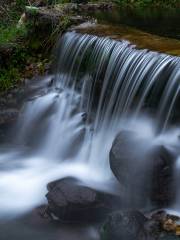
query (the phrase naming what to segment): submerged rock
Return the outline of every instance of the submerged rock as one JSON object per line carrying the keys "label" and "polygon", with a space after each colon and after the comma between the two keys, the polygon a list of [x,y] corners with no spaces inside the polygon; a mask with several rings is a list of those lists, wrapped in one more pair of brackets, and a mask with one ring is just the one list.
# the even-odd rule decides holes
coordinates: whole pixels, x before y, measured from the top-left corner
{"label": "submerged rock", "polygon": [[112,171],[116,177],[119,181],[124,192],[125,200],[124,198],[125,203],[130,205],[133,204],[141,207],[150,201],[152,205],[153,204],[159,207],[162,207],[167,205],[174,199],[175,193],[173,178],[174,168],[174,158],[172,154],[163,146],[151,146],[151,144],[148,140],[144,138],[140,138],[135,132],[129,131],[121,131],[115,139],[112,146],[110,153],[110,166]]}
{"label": "submerged rock", "polygon": [[82,184],[76,180],[72,178],[64,178],[66,179],[59,180],[48,184],[48,193],[46,196],[48,200],[48,211],[50,215],[54,218],[62,221],[73,222],[81,222],[98,221],[105,218],[107,214],[113,211],[119,203],[118,202],[118,198],[109,194],[103,193],[85,186],[79,184]]}

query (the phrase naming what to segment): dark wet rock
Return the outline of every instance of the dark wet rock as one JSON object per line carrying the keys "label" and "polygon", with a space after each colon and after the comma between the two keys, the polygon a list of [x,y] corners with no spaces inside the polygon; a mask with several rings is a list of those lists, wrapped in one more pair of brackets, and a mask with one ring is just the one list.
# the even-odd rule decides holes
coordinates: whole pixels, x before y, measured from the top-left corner
{"label": "dark wet rock", "polygon": [[139,156],[138,155],[139,151],[136,149],[139,148],[139,142],[137,142],[137,136],[135,132],[127,131],[121,131],[115,139],[112,146],[110,153],[110,163],[111,169],[119,181],[122,182],[125,180],[127,180],[128,176],[127,174],[130,167],[132,167],[136,160],[138,160]]}
{"label": "dark wet rock", "polygon": [[123,193],[124,203],[126,207],[134,206],[135,207],[143,207],[147,200],[147,196],[149,196],[149,189],[146,189],[145,186],[149,186],[149,182],[147,180],[146,166],[144,156],[144,151],[146,147],[144,144],[144,140],[140,139],[135,132],[129,131],[121,131],[115,139],[112,146],[110,153],[110,166],[112,171],[120,183],[120,188]]}
{"label": "dark wet rock", "polygon": [[119,198],[111,195],[103,193],[85,186],[81,185],[81,183],[76,180],[72,178],[67,178],[65,179],[59,180],[48,184],[47,189],[48,187],[48,193],[46,196],[48,200],[48,213],[53,217],[62,221],[73,222],[81,222],[98,221],[104,219],[107,215],[109,213],[115,209],[119,203]]}
{"label": "dark wet rock", "polygon": [[147,219],[149,220],[145,222],[143,228],[144,226],[144,231],[149,238],[147,239],[158,239],[159,235],[161,231],[161,225],[159,221],[152,219]]}
{"label": "dark wet rock", "polygon": [[164,146],[151,146],[147,139],[139,137],[135,132],[129,131],[122,131],[116,138],[113,143],[110,154],[110,166],[112,171],[121,184],[121,186],[124,190],[126,198],[125,200],[128,204],[127,199],[129,199],[129,204],[138,204],[141,206],[150,200],[152,204],[160,207],[168,205],[173,200],[175,196],[175,192],[173,179],[174,157]]}
{"label": "dark wet rock", "polygon": [[164,211],[159,211],[155,213],[150,217],[146,217],[140,212],[136,210],[122,210],[124,211],[120,211],[114,212],[108,216],[108,217],[103,225],[101,229],[101,239],[104,240],[160,240],[162,239],[165,240],[175,240],[180,239],[180,237],[176,236],[176,235],[175,231],[168,232],[163,229],[162,221],[166,221],[164,219],[164,215],[171,217]]}
{"label": "dark wet rock", "polygon": [[101,230],[101,239],[104,240],[151,240],[150,236],[147,236],[147,234],[144,229],[144,225],[147,221],[148,220],[143,214],[138,211],[134,210],[125,211],[121,211],[115,212],[108,216],[108,217],[103,226]]}
{"label": "dark wet rock", "polygon": [[161,206],[166,206],[175,200],[175,193],[176,193],[174,185],[174,166],[175,160],[174,156],[168,149],[163,146],[157,146],[154,150],[150,156],[150,161],[152,158],[151,175],[151,186],[152,184],[151,193],[151,199],[154,204],[158,204],[158,206],[163,207]]}

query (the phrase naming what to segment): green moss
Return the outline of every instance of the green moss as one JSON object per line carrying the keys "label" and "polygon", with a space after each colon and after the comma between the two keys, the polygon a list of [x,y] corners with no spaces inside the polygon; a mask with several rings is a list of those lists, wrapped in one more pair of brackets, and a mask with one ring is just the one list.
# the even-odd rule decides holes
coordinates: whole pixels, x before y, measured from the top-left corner
{"label": "green moss", "polygon": [[18,39],[22,37],[25,37],[27,33],[27,31],[26,27],[23,26],[18,28],[16,25],[13,24],[7,27],[3,26],[0,26],[0,45],[6,44],[8,43],[12,43],[14,42]]}

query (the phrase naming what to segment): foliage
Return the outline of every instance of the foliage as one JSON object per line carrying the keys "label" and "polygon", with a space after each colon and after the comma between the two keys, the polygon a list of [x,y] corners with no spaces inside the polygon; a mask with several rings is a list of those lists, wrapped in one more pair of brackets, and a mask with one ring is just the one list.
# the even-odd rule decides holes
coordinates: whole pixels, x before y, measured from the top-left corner
{"label": "foliage", "polygon": [[42,73],[43,75],[46,66],[48,62],[46,58],[38,53],[41,46],[39,39],[36,39],[36,42],[34,41],[33,36],[31,33],[32,24],[26,24],[16,26],[21,16],[24,11],[26,4],[35,2],[31,0],[17,0],[15,1],[6,1],[0,8],[0,45],[1,49],[11,49],[9,54],[5,60],[4,58],[0,68],[0,91],[5,91],[17,84],[18,82],[27,77],[31,77],[35,74]]}
{"label": "foliage", "polygon": [[2,3],[2,6],[0,6],[0,26],[8,26],[13,24],[19,20],[20,16],[24,10],[25,5],[29,2],[25,0],[17,0],[15,1],[9,1],[7,4],[5,0],[3,5]]}
{"label": "foliage", "polygon": [[28,43],[23,46],[19,43],[19,45],[16,45],[13,51],[8,65],[1,68],[0,75],[0,91],[4,91],[7,90],[15,85],[20,81],[25,78],[30,78],[37,74],[44,74],[45,72],[46,65],[48,65],[49,61],[49,60],[45,58],[42,54],[37,54],[37,52],[32,50],[31,46]]}
{"label": "foliage", "polygon": [[0,45],[7,44],[5,43],[10,43],[10,42],[12,43],[16,41],[18,39],[26,36],[27,32],[27,29],[23,26],[19,28],[15,27],[17,26],[13,24],[7,27],[3,26],[0,26]]}

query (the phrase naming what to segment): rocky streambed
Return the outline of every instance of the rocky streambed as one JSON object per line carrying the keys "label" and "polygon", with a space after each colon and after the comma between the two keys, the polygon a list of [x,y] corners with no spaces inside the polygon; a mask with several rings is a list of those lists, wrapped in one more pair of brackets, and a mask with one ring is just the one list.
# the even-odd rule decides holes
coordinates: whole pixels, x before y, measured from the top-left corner
{"label": "rocky streambed", "polygon": [[[143,240],[156,239],[179,239],[179,225],[180,217],[168,213],[164,208],[168,207],[172,203],[175,198],[174,180],[173,173],[173,169],[175,158],[175,153],[169,151],[161,145],[145,150],[145,155],[140,153],[140,149],[144,143],[145,139],[141,139],[134,133],[129,131],[125,131],[119,133],[113,144],[110,154],[110,163],[111,169],[119,181],[119,194],[111,195],[83,186],[82,183],[74,179],[64,179],[48,184],[48,194],[46,195],[48,202],[47,208],[45,210],[44,214],[54,221],[70,223],[98,223],[100,232],[101,239],[109,240],[114,239],[120,239],[124,240],[131,239]],[[147,198],[151,199],[147,206]],[[144,161],[146,165],[145,169],[143,165]],[[138,164],[142,165],[139,168]],[[146,159],[142,159],[146,156]]]}
{"label": "rocky streambed", "polygon": [[[80,181],[74,178],[66,178],[50,182],[47,186],[47,203],[18,218],[10,220],[5,219],[0,221],[0,231],[2,240],[8,240],[13,238],[24,239],[45,239],[57,240],[61,239],[66,240],[85,240],[120,240],[131,240],[135,239],[140,240],[176,240],[180,239],[180,234],[179,227],[180,217],[167,211],[166,207],[173,201],[175,192],[173,186],[173,167],[175,159],[175,153],[168,150],[162,146],[157,146],[146,155],[151,166],[148,178],[141,172],[137,172],[141,169],[137,165],[141,162],[142,163],[144,155],[140,154],[136,151],[143,143],[146,139],[140,139],[134,132],[128,131],[122,131],[115,139],[110,152],[110,163],[111,169],[118,181],[116,184],[116,194],[111,194],[94,189],[85,185]],[[151,202],[147,206],[146,196],[150,196]],[[150,183],[149,178],[151,178],[152,184],[148,185]],[[131,167],[135,162],[135,168]]]}

